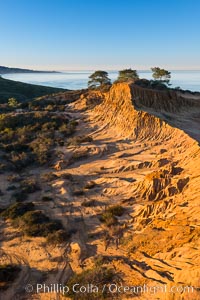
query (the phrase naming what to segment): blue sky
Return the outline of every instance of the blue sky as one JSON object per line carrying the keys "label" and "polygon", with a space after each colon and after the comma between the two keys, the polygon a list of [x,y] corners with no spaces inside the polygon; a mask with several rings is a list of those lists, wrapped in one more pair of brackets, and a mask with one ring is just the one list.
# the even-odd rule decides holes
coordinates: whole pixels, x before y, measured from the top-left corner
{"label": "blue sky", "polygon": [[93,0],[0,0],[0,65],[23,67],[28,67],[36,69],[58,69],[62,70],[71,69],[79,70],[84,69],[117,69],[129,67],[140,69],[148,69],[153,66],[159,66],[171,69],[200,69],[200,0]]}

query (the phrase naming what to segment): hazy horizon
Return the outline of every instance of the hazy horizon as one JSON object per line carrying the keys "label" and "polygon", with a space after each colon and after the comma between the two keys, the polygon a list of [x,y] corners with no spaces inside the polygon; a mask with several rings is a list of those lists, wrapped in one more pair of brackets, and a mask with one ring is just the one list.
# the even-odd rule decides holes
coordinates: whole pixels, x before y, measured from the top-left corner
{"label": "hazy horizon", "polygon": [[[88,84],[88,78],[93,72],[93,70],[64,70],[59,73],[27,73],[5,74],[4,73],[3,78],[10,79],[15,81],[19,81],[27,83],[40,85],[49,86],[57,88],[75,89],[87,88]],[[200,71],[194,70],[177,70],[175,71],[171,71],[171,87],[181,87],[182,89],[194,91],[200,91]],[[138,74],[140,78],[145,78],[149,80],[152,79],[152,72],[149,70],[138,70]],[[118,70],[110,70],[112,71],[107,70],[109,78],[113,81],[112,82],[116,80],[118,75]]]}
{"label": "hazy horizon", "polygon": [[[89,69],[85,68],[81,69],[70,69],[64,68],[66,69],[56,68],[47,68],[39,66],[37,68],[33,66],[9,65],[2,65],[0,66],[12,68],[27,69],[35,71],[48,71],[67,72],[76,72],[80,71],[85,72],[90,72],[95,71],[100,69],[97,68],[93,68]],[[177,69],[173,68],[166,68],[170,71],[200,71],[200,67],[198,68],[187,68],[181,68]],[[123,69],[129,68],[133,68],[134,67],[123,67],[123,66],[120,68],[111,69],[109,68],[102,68],[102,70],[105,70],[111,72],[116,72]],[[134,69],[138,71],[151,72],[151,68],[137,68],[135,67]],[[160,66],[158,67],[164,67],[162,66],[158,65]],[[154,67],[156,66],[151,66]]]}

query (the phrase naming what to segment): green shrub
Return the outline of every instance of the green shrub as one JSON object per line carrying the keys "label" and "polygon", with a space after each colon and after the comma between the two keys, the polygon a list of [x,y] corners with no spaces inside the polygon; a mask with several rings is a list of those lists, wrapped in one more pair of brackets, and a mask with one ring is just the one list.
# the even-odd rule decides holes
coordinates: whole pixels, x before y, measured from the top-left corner
{"label": "green shrub", "polygon": [[150,89],[161,90],[169,90],[169,88],[165,83],[158,80],[151,80],[143,79],[139,79],[135,81],[135,84],[144,88]]}
{"label": "green shrub", "polygon": [[71,120],[70,123],[71,126],[76,127],[78,125],[78,121],[74,120]]}
{"label": "green shrub", "polygon": [[52,172],[49,172],[41,175],[41,179],[47,182],[50,182],[58,178],[58,176]]}
{"label": "green shrub", "polygon": [[8,191],[15,190],[18,188],[14,185],[9,185],[6,190]]}
{"label": "green shrub", "polygon": [[18,276],[18,275],[21,270],[19,266],[13,265],[0,265],[0,291],[7,289],[10,285]]}
{"label": "green shrub", "polygon": [[22,192],[27,193],[33,193],[39,190],[40,190],[40,188],[36,180],[34,179],[25,179],[27,180],[23,180],[20,184],[20,187],[22,191]]}
{"label": "green shrub", "polygon": [[[14,143],[6,146],[4,147],[5,151],[10,152],[11,152],[9,156],[9,160],[14,166],[16,170],[20,170],[25,167],[26,167],[30,164],[31,164],[33,160],[32,157],[31,153],[21,152],[19,151],[23,150],[27,151],[28,147],[29,146]],[[14,150],[16,151],[13,151]],[[17,152],[18,151],[20,152]]]}
{"label": "green shrub", "polygon": [[36,159],[40,164],[44,164],[48,162],[50,158],[50,151],[52,148],[54,144],[54,141],[51,139],[49,138],[39,137],[35,139],[30,145],[31,148],[36,157]]}
{"label": "green shrub", "polygon": [[1,213],[1,216],[6,217],[4,218],[12,219],[12,220],[24,215],[26,213],[29,211],[32,211],[34,208],[34,204],[31,202],[27,203],[17,203],[13,204],[10,206],[5,210]]}
{"label": "green shrub", "polygon": [[100,218],[100,221],[104,223],[109,227],[117,224],[118,222],[117,218],[110,212],[107,211],[103,213]]}
{"label": "green shrub", "polygon": [[[92,269],[86,270],[79,274],[74,274],[66,284],[69,288],[69,292],[65,295],[70,298],[76,300],[82,299],[80,300],[96,299],[100,300],[103,299],[110,298],[110,293],[108,292],[108,288],[102,288],[106,285],[108,285],[111,283],[115,283],[119,282],[119,280],[116,273],[113,269],[104,267],[100,266],[102,267],[96,267]],[[73,291],[73,287],[75,284],[79,284],[79,287],[83,286],[87,286],[88,284],[93,285],[98,287],[98,291],[91,294],[91,298],[88,297],[88,293],[74,293]]]}
{"label": "green shrub", "polygon": [[92,137],[88,136],[74,136],[76,137],[69,138],[68,141],[68,145],[71,145],[76,146],[82,144],[80,143],[91,142],[93,141]]}
{"label": "green shrub", "polygon": [[35,224],[37,223],[29,224],[24,223],[21,228],[23,233],[28,236],[37,237],[47,237],[49,233],[54,232],[57,230],[59,230],[61,228],[60,224],[54,221],[55,222],[49,222],[42,224]]}
{"label": "green shrub", "polygon": [[[0,115],[0,149],[6,152],[5,158],[6,162],[1,167],[2,171],[8,170],[8,166],[12,170],[18,171],[36,162],[42,165],[50,162],[54,148],[58,145],[64,146],[65,141],[64,137],[69,136],[75,132],[77,122],[63,117],[63,116],[56,113],[51,113],[43,111],[37,112],[26,112],[22,114],[5,113]],[[56,131],[60,131],[60,136],[55,135]]]}
{"label": "green shrub", "polygon": [[76,196],[80,196],[84,195],[84,191],[81,189],[77,189],[73,191],[73,194]]}
{"label": "green shrub", "polygon": [[95,206],[95,202],[96,204],[95,200],[87,200],[89,201],[85,201],[81,203],[82,206],[87,207],[91,207]]}
{"label": "green shrub", "polygon": [[27,193],[21,190],[20,190],[16,191],[16,192],[12,194],[12,196],[16,201],[17,202],[21,202],[25,201],[28,197]]}
{"label": "green shrub", "polygon": [[53,198],[49,196],[43,196],[42,199],[43,202],[46,202],[53,201]]}
{"label": "green shrub", "polygon": [[100,220],[101,222],[105,223],[108,227],[111,226],[115,225],[119,222],[118,221],[116,217],[117,216],[122,216],[123,212],[124,214],[124,209],[123,207],[119,205],[114,205],[116,206],[112,206],[106,209],[106,211],[101,215]]}
{"label": "green shrub", "polygon": [[63,179],[66,179],[72,181],[73,179],[73,178],[72,174],[68,173],[63,173],[59,176]]}
{"label": "green shrub", "polygon": [[47,243],[50,244],[54,245],[63,243],[69,240],[70,236],[70,233],[66,232],[66,231],[61,229],[61,230],[56,231],[52,233],[49,233],[47,237]]}
{"label": "green shrub", "polygon": [[52,221],[44,214],[40,211],[28,211],[21,217],[17,219],[16,220],[14,225],[19,227],[22,231],[25,234],[29,236],[36,236],[47,237],[48,235],[49,234],[58,230],[63,229],[63,227],[59,220],[58,222],[57,220]]}
{"label": "green shrub", "polygon": [[58,129],[60,133],[61,133],[65,136],[66,136],[72,133],[73,132],[72,127],[68,124],[63,124],[58,128],[60,129]]}
{"label": "green shrub", "polygon": [[0,173],[2,173],[7,169],[7,165],[3,163],[0,163]]}
{"label": "green shrub", "polygon": [[22,178],[21,176],[17,174],[16,176],[16,174],[12,174],[12,175],[7,176],[7,180],[11,182],[19,182],[23,179]]}
{"label": "green shrub", "polygon": [[124,208],[122,206],[118,205],[115,205],[110,207],[106,210],[111,213],[115,216],[122,216],[124,212]]}
{"label": "green shrub", "polygon": [[95,267],[101,267],[106,263],[108,263],[108,259],[104,256],[102,255],[98,255],[94,257],[94,263]]}

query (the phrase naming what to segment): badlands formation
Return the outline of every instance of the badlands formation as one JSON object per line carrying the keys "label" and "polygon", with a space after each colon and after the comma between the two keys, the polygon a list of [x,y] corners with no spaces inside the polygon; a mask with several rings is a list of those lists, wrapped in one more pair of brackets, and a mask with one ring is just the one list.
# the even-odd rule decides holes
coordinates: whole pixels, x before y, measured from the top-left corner
{"label": "badlands formation", "polygon": [[[55,175],[49,184],[30,196],[30,200],[47,215],[62,222],[65,229],[71,233],[69,239],[61,245],[48,245],[42,237],[28,238],[17,233],[8,221],[0,227],[5,234],[1,241],[1,248],[4,254],[4,259],[11,259],[23,266],[19,276],[9,288],[3,292],[3,299],[66,299],[61,294],[47,293],[25,293],[22,289],[22,285],[41,283],[48,285],[52,283],[66,284],[75,276],[97,267],[112,269],[117,277],[112,280],[123,286],[167,287],[167,291],[146,292],[134,293],[129,290],[124,293],[106,293],[107,299],[128,299],[195,300],[200,299],[200,259],[199,255],[200,247],[199,199],[200,193],[200,95],[178,91],[158,91],[143,88],[135,84],[119,83],[113,85],[109,92],[85,91],[74,101],[70,100],[66,107],[66,114],[78,122],[77,129],[73,139],[77,141],[84,137],[80,143],[75,142],[68,146],[58,147],[54,163],[48,170],[43,167],[31,170],[34,176],[50,171]],[[74,299],[103,299],[100,294],[78,294],[70,297]],[[41,202],[42,193],[47,189],[52,201]],[[55,95],[55,99],[66,99],[68,92]],[[1,189],[6,189],[7,182],[1,173],[2,184]],[[179,287],[179,291],[169,292],[172,287]],[[194,287],[193,291],[182,290],[190,286]],[[110,209],[114,207],[118,212],[112,214]]]}

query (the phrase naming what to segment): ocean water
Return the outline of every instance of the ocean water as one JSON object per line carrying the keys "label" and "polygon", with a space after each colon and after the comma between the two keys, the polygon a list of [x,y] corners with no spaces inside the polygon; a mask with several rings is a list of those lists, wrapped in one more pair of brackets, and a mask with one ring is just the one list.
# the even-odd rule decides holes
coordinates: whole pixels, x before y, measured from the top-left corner
{"label": "ocean water", "polygon": [[[73,90],[85,88],[87,87],[88,78],[93,71],[62,71],[62,73],[33,73],[27,74],[23,73],[15,74],[6,74],[2,77],[9,79],[22,82],[41,85],[62,88],[71,89]],[[190,71],[171,71],[171,79],[172,87],[179,87],[185,90],[197,91],[200,92],[200,70]],[[152,73],[149,71],[138,71],[140,78],[152,79]],[[117,77],[118,73],[117,71],[108,72],[111,79],[113,82]]]}

